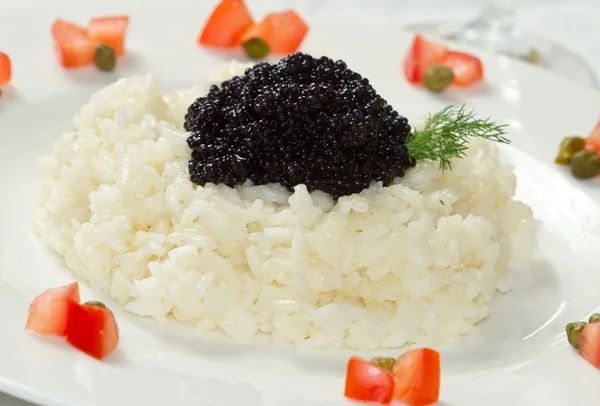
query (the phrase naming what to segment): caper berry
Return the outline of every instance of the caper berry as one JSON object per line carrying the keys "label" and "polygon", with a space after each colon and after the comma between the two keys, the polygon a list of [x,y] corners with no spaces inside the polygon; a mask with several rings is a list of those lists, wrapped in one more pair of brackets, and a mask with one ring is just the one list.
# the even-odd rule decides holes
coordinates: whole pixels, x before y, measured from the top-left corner
{"label": "caper berry", "polygon": [[259,38],[251,38],[243,43],[242,46],[248,56],[252,59],[261,59],[266,57],[270,52],[270,48],[268,44],[263,40]]}
{"label": "caper berry", "polygon": [[423,78],[423,83],[426,88],[432,91],[437,92],[441,92],[450,85],[454,78],[453,70],[448,67],[441,65],[437,65],[435,64],[428,67],[424,73]]}
{"label": "caper berry", "polygon": [[396,359],[392,357],[375,357],[370,360],[370,363],[390,372],[393,372],[393,368],[396,361]]}
{"label": "caper berry", "polygon": [[555,159],[555,163],[564,165],[569,164],[573,155],[577,152],[583,150],[585,145],[585,141],[582,137],[576,136],[570,137],[565,137],[562,141],[559,147],[559,153]]}
{"label": "caper berry", "polygon": [[113,48],[107,45],[100,44],[96,46],[95,57],[94,62],[98,68],[104,71],[111,71],[115,68],[116,64],[116,55]]}
{"label": "caper berry", "polygon": [[566,332],[569,344],[576,349],[578,348],[579,340],[581,333],[587,324],[586,322],[575,322],[573,323],[569,323],[566,327]]}
{"label": "caper berry", "polygon": [[586,179],[591,178],[600,174],[600,158],[595,152],[591,151],[577,151],[571,158],[571,171],[574,177],[581,179]]}
{"label": "caper berry", "polygon": [[99,301],[87,301],[89,302],[85,302],[84,305],[99,307],[106,309],[107,309],[106,305],[103,303]]}
{"label": "caper berry", "polygon": [[600,314],[596,313],[595,313],[591,315],[589,319],[589,323],[595,323],[600,322]]}

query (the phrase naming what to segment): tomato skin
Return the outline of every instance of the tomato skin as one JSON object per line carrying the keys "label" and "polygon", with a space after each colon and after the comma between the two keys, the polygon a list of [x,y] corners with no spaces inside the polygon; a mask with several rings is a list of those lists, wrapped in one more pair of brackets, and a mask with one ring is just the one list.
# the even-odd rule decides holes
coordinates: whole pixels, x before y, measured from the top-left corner
{"label": "tomato skin", "polygon": [[587,151],[594,151],[599,154],[600,154],[600,121],[599,121],[586,139],[585,145],[584,149]]}
{"label": "tomato skin", "polygon": [[296,52],[303,41],[309,30],[308,26],[296,12],[292,10],[288,10],[280,12],[268,14],[261,22],[250,27],[244,32],[240,39],[240,44],[252,38],[259,38],[265,41],[269,46],[272,53],[276,54],[285,55]]}
{"label": "tomato skin", "polygon": [[345,390],[344,395],[348,398],[359,401],[368,402],[374,402],[385,405],[390,404],[393,396],[394,388],[394,376],[390,373],[358,357],[352,357],[349,361],[347,367]]}
{"label": "tomato skin", "polygon": [[452,84],[462,87],[467,87],[475,84],[483,80],[484,74],[483,66],[481,60],[475,56],[464,52],[450,51],[448,54],[446,59],[443,64],[451,68],[454,74],[454,79]]}
{"label": "tomato skin", "polygon": [[111,16],[109,17],[99,17],[91,19],[88,28],[88,36],[92,41],[110,46],[115,52],[116,56],[123,56],[125,49],[125,40],[129,22],[129,16]]}
{"label": "tomato skin", "polygon": [[403,67],[406,78],[410,83],[417,84],[421,83],[425,71],[431,64],[444,64],[449,52],[448,48],[443,45],[427,40],[421,34],[416,34],[409,50],[404,60]]}
{"label": "tomato skin", "polygon": [[119,340],[118,328],[113,313],[109,310],[96,306],[92,306],[83,304],[79,304],[70,309],[69,319],[66,332],[67,341],[73,346],[83,352],[99,360],[101,360],[111,354],[115,349]]}
{"label": "tomato skin", "polygon": [[394,398],[410,405],[428,405],[437,402],[439,398],[440,380],[441,371],[440,368],[440,356],[438,352],[434,350],[426,348],[422,348],[409,351],[399,357],[393,369],[396,380],[394,392]]}
{"label": "tomato skin", "polygon": [[0,51],[0,85],[4,85],[10,83],[12,76],[12,66],[10,58],[4,53]]}
{"label": "tomato skin", "polygon": [[96,47],[95,42],[88,38],[88,33],[86,29],[73,23],[58,18],[53,24],[51,29],[58,58],[62,66],[66,68],[73,68],[87,66],[93,64]]}
{"label": "tomato skin", "polygon": [[596,368],[600,369],[600,322],[587,324],[580,335],[579,342],[578,351],[581,356]]}
{"label": "tomato skin", "polygon": [[226,48],[238,45],[241,36],[254,22],[244,1],[242,0],[222,0],[213,11],[199,37],[197,42],[201,45]]}
{"label": "tomato skin", "polygon": [[48,289],[34,299],[29,308],[29,313],[26,325],[25,330],[44,335],[48,335],[65,336],[67,328],[69,315],[72,308],[78,304],[80,300],[79,289],[77,282],[61,287]]}

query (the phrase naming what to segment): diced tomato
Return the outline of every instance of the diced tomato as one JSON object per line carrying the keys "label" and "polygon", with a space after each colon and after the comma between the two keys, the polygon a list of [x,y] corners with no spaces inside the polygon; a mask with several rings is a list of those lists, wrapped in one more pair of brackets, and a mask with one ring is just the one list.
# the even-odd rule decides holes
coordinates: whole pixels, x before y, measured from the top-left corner
{"label": "diced tomato", "polygon": [[421,34],[416,34],[408,53],[405,58],[404,63],[404,72],[407,79],[410,83],[417,84],[422,82],[423,74],[428,67],[433,64],[443,64],[445,61],[449,53],[448,48],[443,45],[427,40]]}
{"label": "diced tomato", "polygon": [[393,369],[396,380],[394,394],[394,398],[410,405],[428,405],[437,402],[439,397],[440,381],[440,356],[438,352],[427,348],[410,350],[399,357],[395,364]]}
{"label": "diced tomato", "polygon": [[458,86],[465,87],[470,86],[481,81],[484,75],[483,66],[480,59],[470,54],[456,51],[450,51],[448,54],[446,59],[443,64],[451,68],[454,74],[454,79],[452,83]]}
{"label": "diced tomato", "polygon": [[50,335],[65,336],[67,328],[69,314],[72,308],[76,306],[80,300],[78,283],[75,282],[66,286],[48,289],[34,299],[29,308],[29,314],[25,329],[39,334]]}
{"label": "diced tomato", "polygon": [[0,85],[4,85],[10,82],[12,75],[12,67],[10,58],[4,53],[0,52]]}
{"label": "diced tomato", "polygon": [[198,44],[215,47],[233,47],[239,44],[239,40],[241,36],[254,22],[248,10],[244,0],[222,0],[212,13],[198,39]]}
{"label": "diced tomato", "polygon": [[590,323],[586,325],[581,334],[579,340],[578,351],[580,355],[596,368],[600,369],[600,321],[595,323]]}
{"label": "diced tomato", "polygon": [[587,138],[585,144],[585,148],[583,148],[587,151],[594,151],[600,154],[600,121],[599,121],[594,128]]}
{"label": "diced tomato", "polygon": [[240,44],[252,38],[259,38],[265,41],[269,46],[272,53],[286,55],[297,51],[309,30],[308,26],[297,13],[291,10],[281,12],[268,14],[260,23],[252,26],[245,31],[240,40]]}
{"label": "diced tomato", "polygon": [[382,404],[390,404],[393,396],[394,388],[394,378],[392,374],[358,357],[353,357],[348,361],[344,396],[352,399],[365,402],[376,402]]}
{"label": "diced tomato", "polygon": [[90,65],[94,63],[94,59],[96,44],[86,35],[88,34],[86,29],[73,23],[61,19],[57,19],[52,26],[52,33],[60,62],[65,68],[72,68]]}
{"label": "diced tomato", "polygon": [[107,45],[113,48],[117,56],[121,56],[124,54],[125,46],[125,39],[129,22],[129,16],[112,16],[110,17],[100,17],[91,19],[88,28],[88,37],[95,42]]}
{"label": "diced tomato", "polygon": [[83,304],[80,304],[71,308],[66,334],[67,340],[72,346],[93,357],[100,360],[111,354],[115,349],[119,340],[118,328],[113,313],[109,310],[102,307]]}

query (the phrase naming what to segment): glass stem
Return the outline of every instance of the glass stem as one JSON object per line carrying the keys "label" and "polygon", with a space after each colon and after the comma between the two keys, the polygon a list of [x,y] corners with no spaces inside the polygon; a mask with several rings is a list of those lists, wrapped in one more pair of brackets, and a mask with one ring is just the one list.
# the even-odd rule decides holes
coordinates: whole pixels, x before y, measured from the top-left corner
{"label": "glass stem", "polygon": [[466,27],[460,36],[462,40],[481,47],[487,48],[515,57],[524,58],[531,52],[531,45],[525,42],[521,32],[515,24],[516,8],[517,0],[486,0],[484,7],[478,18]]}
{"label": "glass stem", "polygon": [[516,0],[487,0],[485,5],[478,19],[479,25],[491,30],[506,32],[511,32],[514,28],[516,12]]}

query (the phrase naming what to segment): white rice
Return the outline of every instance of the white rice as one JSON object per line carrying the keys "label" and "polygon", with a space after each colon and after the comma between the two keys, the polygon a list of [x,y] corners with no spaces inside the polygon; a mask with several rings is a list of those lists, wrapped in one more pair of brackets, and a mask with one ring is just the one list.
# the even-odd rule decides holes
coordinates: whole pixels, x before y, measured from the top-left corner
{"label": "white rice", "polygon": [[486,141],[474,140],[466,158],[453,163],[454,171],[441,173],[436,163],[420,163],[390,188],[376,183],[362,193],[340,198],[337,203],[323,192],[308,193],[305,185],[298,185],[292,194],[279,185],[228,187],[220,185],[196,186],[189,181],[187,167],[189,155],[182,123],[187,106],[203,91],[199,88],[163,95],[155,77],[125,78],[96,94],[74,119],[75,130],[62,136],[54,145],[53,153],[40,159],[42,193],[35,224],[46,242],[65,258],[66,265],[76,274],[124,305],[128,311],[164,322],[170,317],[206,330],[219,329],[232,338],[247,339],[261,332],[270,334],[277,343],[290,343],[300,348],[337,348],[378,349],[408,344],[431,345],[458,341],[490,312],[490,302],[497,289],[507,291],[514,266],[527,259],[535,244],[538,224],[527,205],[513,200],[516,179],[511,169],[500,164],[497,148]]}

